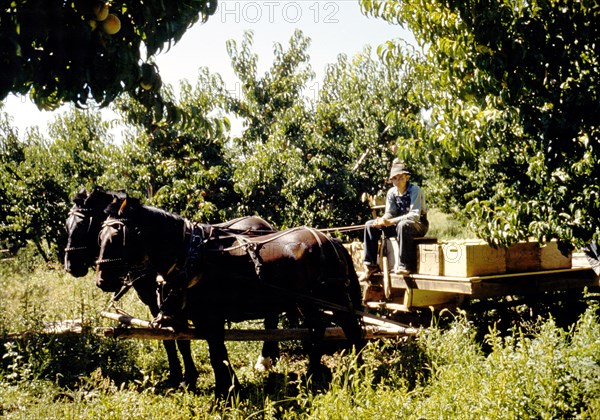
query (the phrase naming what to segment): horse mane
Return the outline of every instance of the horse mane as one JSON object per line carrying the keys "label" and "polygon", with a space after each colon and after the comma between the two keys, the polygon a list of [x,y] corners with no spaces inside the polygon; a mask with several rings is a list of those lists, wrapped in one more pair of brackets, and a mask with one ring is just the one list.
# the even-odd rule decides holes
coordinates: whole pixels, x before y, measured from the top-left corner
{"label": "horse mane", "polygon": [[170,227],[176,224],[185,223],[186,219],[179,215],[162,209],[142,204],[139,199],[125,195],[119,195],[112,200],[104,210],[105,214],[114,218],[131,219],[134,224],[143,222],[149,225],[153,225],[160,226],[165,225]]}
{"label": "horse mane", "polygon": [[84,187],[74,195],[71,199],[73,203],[80,207],[83,206],[84,203],[88,196],[87,192]]}
{"label": "horse mane", "polygon": [[142,207],[150,214],[151,218],[156,219],[163,220],[167,222],[171,221],[172,222],[176,221],[185,223],[186,219],[183,217],[175,213],[171,213],[165,210],[151,206],[143,205]]}

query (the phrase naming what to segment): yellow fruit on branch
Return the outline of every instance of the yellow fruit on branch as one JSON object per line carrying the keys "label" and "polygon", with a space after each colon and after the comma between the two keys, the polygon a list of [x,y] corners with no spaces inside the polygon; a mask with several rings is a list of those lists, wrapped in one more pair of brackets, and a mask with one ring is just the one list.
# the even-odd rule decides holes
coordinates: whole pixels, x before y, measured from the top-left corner
{"label": "yellow fruit on branch", "polygon": [[108,14],[107,18],[103,21],[102,25],[104,32],[108,34],[109,35],[113,35],[120,31],[121,27],[121,23],[119,19],[116,15],[112,14]]}
{"label": "yellow fruit on branch", "polygon": [[105,3],[98,3],[94,8],[94,13],[97,21],[102,21],[106,20],[109,14],[109,8],[107,4]]}
{"label": "yellow fruit on branch", "polygon": [[160,77],[158,73],[156,65],[149,63],[144,63],[141,67],[141,75],[140,86],[145,90],[150,90],[156,88],[160,89],[161,82]]}

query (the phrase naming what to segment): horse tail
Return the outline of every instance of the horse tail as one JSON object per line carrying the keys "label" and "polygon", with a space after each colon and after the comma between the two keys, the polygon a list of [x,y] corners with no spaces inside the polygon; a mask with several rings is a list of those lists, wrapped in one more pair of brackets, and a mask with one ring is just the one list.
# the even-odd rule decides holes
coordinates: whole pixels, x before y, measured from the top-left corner
{"label": "horse tail", "polygon": [[337,264],[343,272],[344,281],[343,290],[348,307],[348,312],[343,312],[339,314],[339,324],[342,328],[349,342],[356,346],[356,350],[359,351],[365,346],[364,333],[364,322],[360,314],[363,310],[362,291],[354,266],[350,253],[348,251],[339,240],[330,238],[330,242],[333,247],[337,257],[339,264]]}
{"label": "horse tail", "polygon": [[362,311],[363,308],[362,291],[356,270],[355,270],[353,261],[351,256],[347,249],[345,248],[340,240],[332,238],[332,242],[336,249],[336,251],[344,260],[346,272],[346,276],[348,283],[348,292],[351,303],[354,309],[357,310]]}

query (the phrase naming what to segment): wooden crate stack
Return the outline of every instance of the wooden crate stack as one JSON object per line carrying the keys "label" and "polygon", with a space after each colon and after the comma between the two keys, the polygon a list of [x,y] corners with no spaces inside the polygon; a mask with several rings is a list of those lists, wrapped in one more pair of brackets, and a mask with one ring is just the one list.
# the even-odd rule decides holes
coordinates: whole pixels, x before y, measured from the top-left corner
{"label": "wooden crate stack", "polygon": [[541,245],[536,241],[521,242],[514,244],[508,248],[495,248],[480,240],[460,240],[435,243],[419,244],[417,248],[417,274],[454,277],[469,277],[507,273],[526,272],[567,268],[571,268],[571,255],[565,256],[559,251],[555,241]]}

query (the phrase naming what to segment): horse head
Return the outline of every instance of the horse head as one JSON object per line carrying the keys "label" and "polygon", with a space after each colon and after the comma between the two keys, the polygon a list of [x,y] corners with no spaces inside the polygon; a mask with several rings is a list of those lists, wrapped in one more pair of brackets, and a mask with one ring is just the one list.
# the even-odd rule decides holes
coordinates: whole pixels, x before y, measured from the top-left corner
{"label": "horse head", "polygon": [[97,240],[101,225],[106,217],[104,210],[118,193],[106,192],[100,187],[95,187],[93,191],[89,193],[83,188],[72,198],[73,204],[65,223],[68,236],[67,245],[65,249],[64,267],[67,272],[76,277],[81,277],[85,275],[97,256],[99,249]]}
{"label": "horse head", "polygon": [[144,257],[141,251],[139,230],[135,228],[136,211],[141,207],[140,201],[132,197],[126,196],[124,197],[114,197],[112,201],[105,209],[107,217],[103,223],[98,236],[99,244],[98,258],[96,262],[96,285],[106,292],[114,292],[120,289],[124,280],[131,269],[144,266]]}

